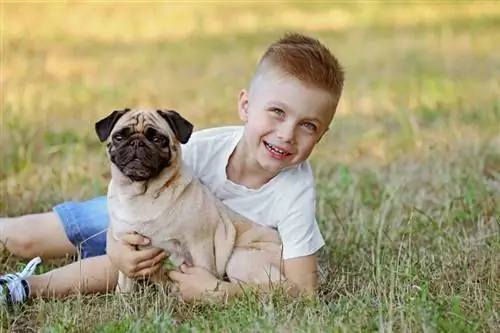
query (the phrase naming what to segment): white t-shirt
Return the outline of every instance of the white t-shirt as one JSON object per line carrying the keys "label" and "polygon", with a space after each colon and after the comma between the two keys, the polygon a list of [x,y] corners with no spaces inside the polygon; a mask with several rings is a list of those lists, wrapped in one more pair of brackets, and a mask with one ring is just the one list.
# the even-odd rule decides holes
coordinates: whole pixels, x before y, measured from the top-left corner
{"label": "white t-shirt", "polygon": [[188,166],[192,168],[201,181],[227,206],[254,222],[276,229],[280,235],[283,247],[283,259],[289,259],[309,255],[314,253],[322,247],[325,243],[318,226],[315,215],[316,198],[315,183],[310,165],[307,161],[283,171],[259,189],[251,189],[233,182],[227,179],[226,168],[229,157],[239,141],[243,133],[243,126],[227,126],[200,130],[193,133],[188,143],[182,146],[183,159]]}

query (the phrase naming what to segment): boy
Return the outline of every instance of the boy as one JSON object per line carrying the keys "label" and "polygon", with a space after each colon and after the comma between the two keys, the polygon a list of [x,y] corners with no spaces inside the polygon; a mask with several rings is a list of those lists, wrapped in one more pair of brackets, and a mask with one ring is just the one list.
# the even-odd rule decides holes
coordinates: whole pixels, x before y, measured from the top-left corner
{"label": "boy", "polygon": [[[324,45],[317,40],[300,34],[287,34],[269,46],[260,60],[248,90],[241,90],[238,100],[238,113],[245,126],[233,126],[202,130],[194,133],[189,141],[182,149],[183,158],[198,176],[223,203],[255,222],[277,229],[282,239],[283,247],[284,271],[290,293],[314,295],[317,284],[317,270],[316,252],[325,244],[315,218],[315,183],[308,159],[315,146],[327,131],[335,113],[343,89],[344,77],[343,71],[337,60]],[[83,293],[104,292],[115,288],[118,268],[131,278],[152,274],[169,254],[157,249],[134,251],[134,244],[146,244],[148,240],[136,234],[128,235],[119,243],[106,235],[108,221],[105,196],[83,202],[68,202],[55,206],[53,212],[3,219],[0,223],[0,239],[11,253],[26,258],[41,256],[48,258],[58,257],[81,250],[82,260],[41,275],[31,275],[33,269],[39,261],[33,261],[22,274],[8,274],[0,277],[0,295],[6,295],[7,301],[16,303],[23,302],[32,297],[66,296],[76,291]],[[217,290],[228,298],[240,294],[240,285],[218,280],[208,272],[196,267],[188,268],[182,267],[180,271],[171,272],[170,276],[176,283],[182,298],[186,300],[210,296],[210,291]],[[265,291],[267,286],[255,286]]]}

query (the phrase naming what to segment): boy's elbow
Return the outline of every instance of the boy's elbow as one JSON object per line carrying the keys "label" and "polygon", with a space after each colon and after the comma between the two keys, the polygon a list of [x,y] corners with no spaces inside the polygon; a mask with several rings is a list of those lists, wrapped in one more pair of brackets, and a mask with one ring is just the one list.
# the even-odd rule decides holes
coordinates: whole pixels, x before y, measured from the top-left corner
{"label": "boy's elbow", "polygon": [[293,287],[291,287],[295,295],[299,296],[316,297],[318,290],[318,282],[317,259],[315,255],[301,257],[285,260],[284,266],[286,279]]}

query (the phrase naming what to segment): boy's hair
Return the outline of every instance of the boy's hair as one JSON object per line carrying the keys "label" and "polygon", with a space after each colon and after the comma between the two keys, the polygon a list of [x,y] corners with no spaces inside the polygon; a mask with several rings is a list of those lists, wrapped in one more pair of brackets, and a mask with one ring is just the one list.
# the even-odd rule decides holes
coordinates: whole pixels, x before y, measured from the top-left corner
{"label": "boy's hair", "polygon": [[308,36],[297,33],[287,33],[282,37],[268,47],[261,58],[258,64],[256,76],[270,67],[278,69],[306,84],[308,84],[330,93],[334,99],[336,106],[343,90],[344,80],[344,71],[339,62],[326,46],[316,39]]}

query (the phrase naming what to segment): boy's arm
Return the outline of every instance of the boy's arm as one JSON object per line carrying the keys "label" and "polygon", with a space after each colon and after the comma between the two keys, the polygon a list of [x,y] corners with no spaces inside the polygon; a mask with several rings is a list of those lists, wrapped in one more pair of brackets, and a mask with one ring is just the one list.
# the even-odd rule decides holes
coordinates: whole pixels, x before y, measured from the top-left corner
{"label": "boy's arm", "polygon": [[185,301],[191,301],[196,299],[200,299],[215,302],[223,302],[248,292],[266,293],[278,289],[293,297],[305,296],[312,298],[316,297],[317,275],[316,255],[314,254],[284,261],[284,273],[286,280],[273,285],[268,283],[259,285],[227,282],[219,280],[206,270],[200,267],[191,267],[181,266],[180,270],[174,270],[169,272],[169,277],[176,283],[179,294]]}
{"label": "boy's arm", "polygon": [[[285,282],[281,284],[282,289],[288,294],[295,297],[300,295],[311,296],[315,296],[317,291],[318,275],[317,257],[315,253],[325,244],[315,217],[316,195],[314,184],[312,181],[309,183],[296,183],[296,187],[289,191],[295,195],[291,197],[284,198],[280,204],[283,210],[286,211],[286,216],[280,219],[278,228],[283,244],[284,268]],[[219,286],[227,291],[228,297],[243,294],[242,285],[235,283],[223,283]],[[270,287],[269,284],[255,286],[246,285],[251,289],[257,288],[264,292],[269,291]]]}
{"label": "boy's arm", "polygon": [[288,259],[284,261],[284,265],[285,275],[289,281],[293,282],[296,285],[303,291],[305,295],[312,296],[316,296],[317,289],[318,283],[318,273],[317,258],[316,254],[311,254],[311,255],[295,258]]}
{"label": "boy's arm", "polygon": [[[303,296],[314,297],[316,296],[318,280],[317,273],[317,256],[314,254],[311,255],[284,260],[284,275],[286,276],[286,280],[280,283],[284,292],[293,297]],[[219,282],[219,287],[218,289],[223,297],[230,298],[243,294],[245,287],[252,289],[257,289],[262,292],[269,292],[271,288],[281,287],[280,286],[270,286],[269,284],[255,285],[250,285],[242,286],[241,284],[228,282]]]}

